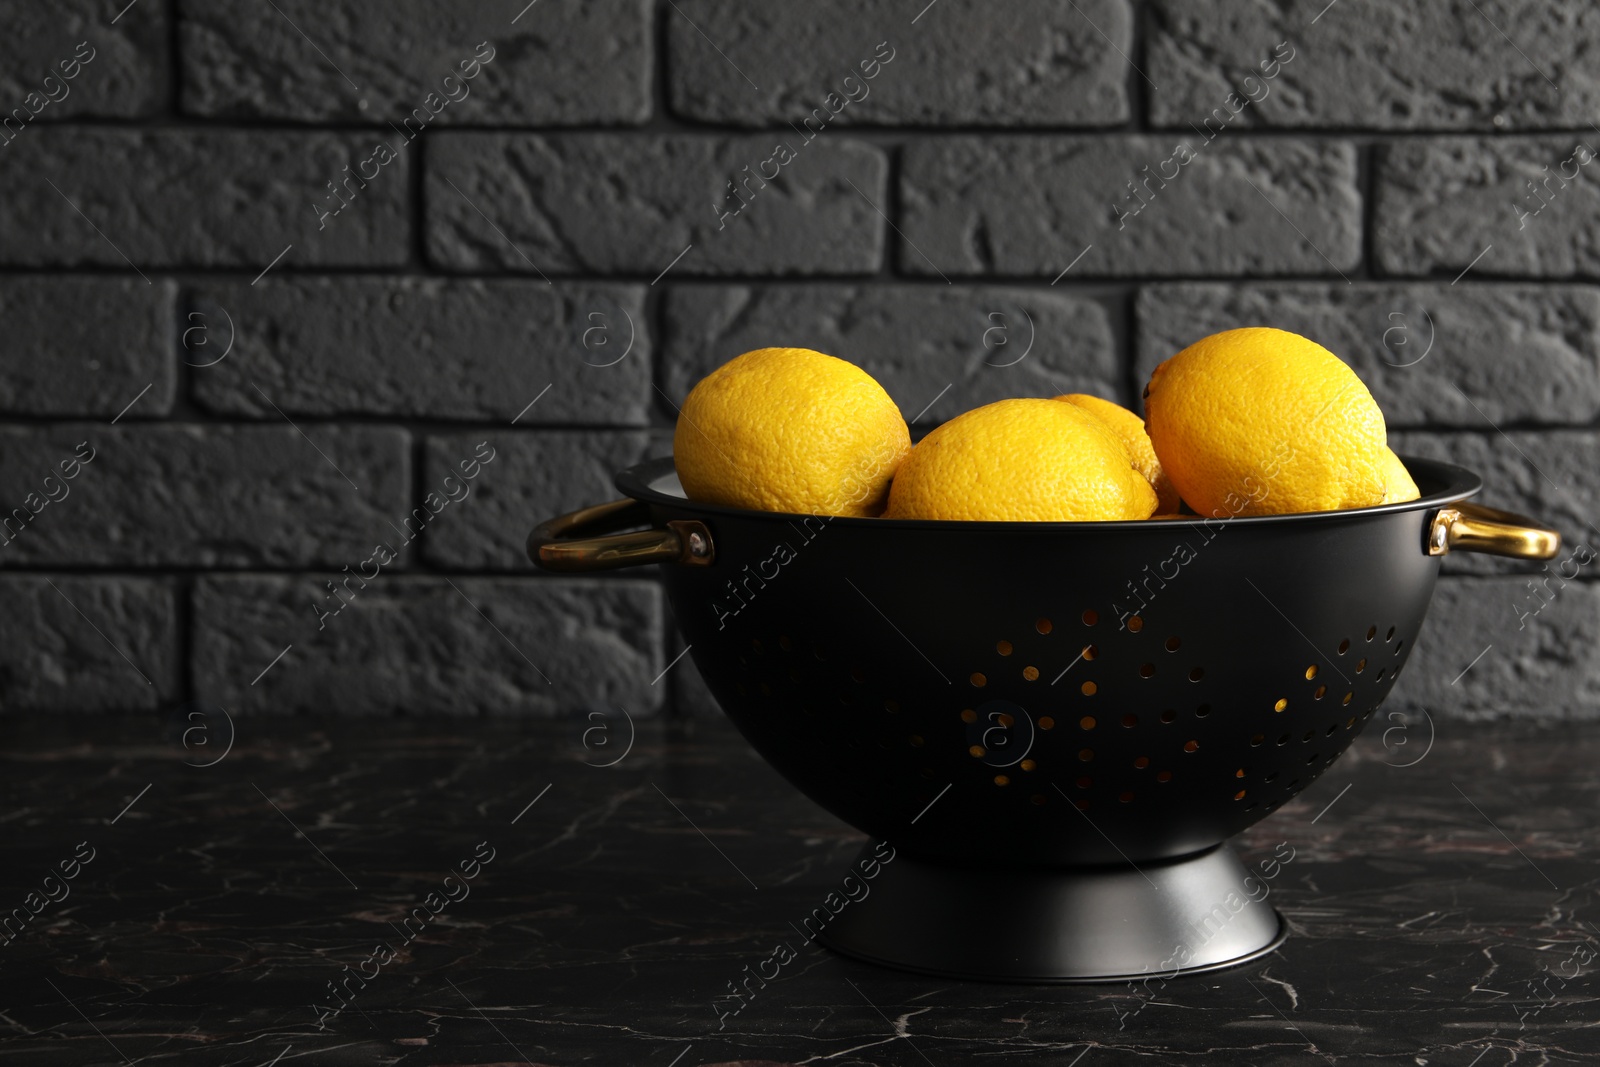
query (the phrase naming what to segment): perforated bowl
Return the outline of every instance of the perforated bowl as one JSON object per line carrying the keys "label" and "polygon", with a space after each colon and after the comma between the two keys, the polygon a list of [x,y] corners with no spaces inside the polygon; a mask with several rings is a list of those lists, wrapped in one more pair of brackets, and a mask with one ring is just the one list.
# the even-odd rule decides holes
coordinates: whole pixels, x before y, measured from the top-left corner
{"label": "perforated bowl", "polygon": [[[1098,980],[1155,970],[1197,970],[1239,962],[1275,945],[1282,926],[1224,842],[1306,788],[1344,751],[1399,677],[1421,626],[1444,553],[1453,549],[1550,559],[1560,537],[1520,517],[1466,503],[1481,481],[1463,468],[1417,459],[1405,460],[1424,495],[1418,501],[1350,511],[1266,517],[1089,523],[968,523],[781,515],[686,501],[667,458],[622,471],[615,480],[627,499],[550,521],[529,536],[529,555],[544,568],[579,571],[657,561],[690,653],[727,716],[775,769],[817,803],[895,850],[865,899],[829,915],[821,937],[835,949],[899,967],[965,977],[1036,981]],[[642,532],[591,536],[638,523]]]}

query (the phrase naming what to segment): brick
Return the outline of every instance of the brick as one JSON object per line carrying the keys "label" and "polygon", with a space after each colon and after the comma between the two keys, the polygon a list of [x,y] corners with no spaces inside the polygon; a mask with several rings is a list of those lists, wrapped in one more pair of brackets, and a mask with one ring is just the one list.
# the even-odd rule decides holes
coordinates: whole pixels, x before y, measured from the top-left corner
{"label": "brick", "polygon": [[[393,134],[55,127],[31,130],[0,155],[0,180],[7,192],[7,209],[0,217],[0,266],[102,266],[115,268],[236,267],[257,273],[293,244],[275,270],[320,266],[396,265],[406,261],[410,239],[407,208],[410,154]],[[396,143],[397,157],[380,168],[364,190],[345,177],[344,167],[360,168],[385,136]],[[340,204],[327,185],[336,178],[350,181],[354,200],[337,215],[319,216]]]}
{"label": "brick", "polygon": [[1382,270],[1391,274],[1456,276],[1470,267],[1472,274],[1556,277],[1593,274],[1600,269],[1600,195],[1593,153],[1600,148],[1600,138],[1589,132],[1577,135],[1496,139],[1455,137],[1394,142],[1378,150],[1374,232],[1376,259]]}
{"label": "brick", "polygon": [[777,125],[800,120],[821,108],[815,123],[842,124],[1050,126],[1104,126],[1128,121],[1127,54],[1132,53],[1130,12],[1125,0],[1083,0],[1076,7],[1040,0],[1012,0],[1000,6],[978,0],[944,0],[912,22],[913,13],[891,0],[831,0],[803,5],[753,5],[732,0],[681,0],[663,13],[668,33],[670,96],[674,111],[688,118],[718,124]]}
{"label": "brick", "polygon": [[[1390,710],[1426,710],[1435,719],[1485,719],[1513,715],[1594,719],[1600,712],[1600,586],[1584,581],[1565,582],[1558,575],[1530,590],[1528,577],[1456,578],[1442,580],[1411,659],[1385,706]],[[1413,718],[1406,742],[1422,742],[1422,720]],[[1581,570],[1590,577],[1597,564],[1591,563]]]}
{"label": "brick", "polygon": [[175,284],[165,280],[149,285],[137,277],[10,277],[0,289],[0,322],[5,324],[9,356],[7,374],[0,381],[0,413],[30,416],[101,416],[113,418],[138,397],[125,417],[130,420],[167,414],[171,409],[175,387]]}
{"label": "brick", "polygon": [[483,467],[458,508],[447,509],[423,536],[423,550],[428,561],[447,568],[500,571],[533,571],[524,544],[534,524],[578,508],[616,499],[621,495],[612,483],[612,474],[650,456],[649,435],[643,431],[548,431],[533,433],[498,429],[491,432],[428,435],[424,444],[424,486],[440,486],[447,475],[456,474],[460,459],[472,456],[479,442],[487,440],[495,451],[495,461]]}
{"label": "brick", "polygon": [[[698,668],[693,662],[692,653],[678,662],[671,671],[674,714],[684,718],[700,718],[720,716],[721,709]],[[674,647],[669,654],[676,655],[682,651],[681,647]]]}
{"label": "brick", "polygon": [[[25,525],[17,521],[0,555],[14,565],[174,566],[187,567],[338,566],[359,561],[406,516],[409,496],[409,440],[403,431],[372,427],[167,425],[64,424],[0,428],[0,507],[9,518],[21,507],[38,512]],[[73,456],[79,442],[89,442],[82,454],[92,457],[69,482],[45,484],[46,475]]]}
{"label": "brick", "polygon": [[7,7],[7,32],[0,40],[0,114],[13,120],[6,133],[16,136],[31,123],[86,116],[132,118],[157,114],[166,103],[168,19],[162,4],[140,4],[111,25],[112,12],[96,0],[59,0],[48,4],[18,4]]}
{"label": "brick", "polygon": [[[1256,97],[1243,121],[1279,127],[1396,129],[1514,129],[1585,125],[1600,104],[1600,89],[1584,57],[1600,45],[1600,29],[1576,7],[1532,3],[1457,5],[1417,0],[1342,0],[1333,8],[1323,0],[1243,5],[1222,0],[1156,0],[1150,7],[1146,72],[1160,89],[1149,94],[1152,123],[1177,127],[1203,120],[1231,92]],[[1288,61],[1275,69],[1270,63],[1279,42],[1288,42]],[[1274,79],[1261,80],[1262,71],[1275,71]]]}
{"label": "brick", "polygon": [[[449,132],[430,137],[425,191],[428,251],[433,262],[451,269],[557,273],[627,273],[653,279],[670,267],[673,277],[710,274],[861,273],[877,270],[884,241],[884,208],[887,165],[882,151],[862,143],[821,137],[808,143],[798,134],[783,131],[764,136],[735,138],[688,136],[632,138],[606,134],[549,135]],[[764,185],[757,172],[782,141],[794,152],[775,180]],[[741,201],[727,186],[737,176],[749,191]]]}
{"label": "brick", "polygon": [[[518,5],[476,0],[445,4],[343,0],[332,4],[300,0],[279,0],[275,6],[236,0],[180,0],[179,22],[184,110],[208,116],[257,117],[309,122],[399,122],[434,92],[440,112],[427,125],[471,124],[544,125],[641,122],[649,116],[652,66],[649,0],[592,0],[579,4],[546,4],[517,14]],[[462,62],[490,57],[471,80],[460,80]],[[448,91],[459,99],[447,100],[443,78],[455,76]]]}
{"label": "brick", "polygon": [[[1595,468],[1594,457],[1600,454],[1600,434],[1589,431],[1499,432],[1487,428],[1481,433],[1436,434],[1421,432],[1392,434],[1390,445],[1399,452],[1457,464],[1476,472],[1483,480],[1484,490],[1475,500],[1489,506],[1518,513],[1559,531],[1564,539],[1563,557],[1583,542],[1600,549],[1600,475]],[[1446,573],[1537,573],[1541,565],[1471,554],[1453,554],[1446,558]]]}
{"label": "brick", "polygon": [[598,285],[547,285],[544,281],[271,276],[255,284],[245,280],[199,284],[190,296],[206,321],[224,322],[223,309],[238,328],[230,358],[194,375],[196,400],[214,411],[278,419],[257,388],[289,415],[361,414],[483,420],[527,426],[548,423],[642,424],[648,420],[654,393],[651,383],[651,343],[641,287]]}
{"label": "brick", "polygon": [[[649,684],[661,670],[661,595],[655,583],[640,580],[452,579],[394,576],[381,572],[364,587],[351,583],[352,597],[337,614],[319,615],[314,606],[333,607],[323,581],[311,576],[211,576],[196,582],[194,674],[201,695],[240,712],[390,715],[397,711],[555,715],[624,709],[634,716],[655,710],[662,692]],[[288,643],[295,647],[256,684],[250,682]]]}
{"label": "brick", "polygon": [[1053,280],[1070,267],[1072,277],[1205,274],[1332,274],[1353,269],[1361,257],[1361,196],[1356,186],[1356,157],[1351,145],[1283,139],[1250,141],[1185,133],[1168,136],[1120,135],[1100,137],[957,137],[913,142],[905,151],[900,182],[904,238],[898,259],[901,269],[921,275],[1028,275]]}
{"label": "brick", "polygon": [[1584,286],[1476,285],[1458,284],[1335,283],[1234,286],[1215,284],[1158,285],[1144,288],[1137,299],[1138,376],[1145,381],[1156,365],[1191,343],[1218,330],[1269,324],[1311,337],[1347,361],[1366,382],[1383,409],[1390,427],[1451,426],[1480,429],[1487,423],[1586,423],[1600,414],[1600,290]]}
{"label": "brick", "polygon": [[664,308],[665,387],[678,405],[704,374],[744,351],[775,345],[809,347],[859,364],[882,383],[907,417],[931,425],[983,403],[1014,396],[1051,396],[1067,392],[1090,392],[1124,401],[1121,370],[1106,311],[1096,301],[1066,294],[1013,288],[930,285],[777,285],[760,287],[679,286],[669,290]]}
{"label": "brick", "polygon": [[175,698],[180,680],[175,598],[167,583],[138,578],[11,574],[0,577],[0,640],[7,652],[0,664],[0,701],[8,712],[92,712],[154,709]]}

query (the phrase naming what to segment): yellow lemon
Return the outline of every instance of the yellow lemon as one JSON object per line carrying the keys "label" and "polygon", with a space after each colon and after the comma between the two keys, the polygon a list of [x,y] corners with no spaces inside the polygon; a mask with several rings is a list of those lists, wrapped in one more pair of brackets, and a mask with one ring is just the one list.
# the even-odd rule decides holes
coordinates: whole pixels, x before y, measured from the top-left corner
{"label": "yellow lemon", "polygon": [[891,487],[887,518],[983,521],[1068,521],[1146,519],[1155,511],[1157,496],[1120,443],[1098,419],[1074,405],[1046,399],[1009,399],[976,408],[943,423],[919,442],[901,466]]}
{"label": "yellow lemon", "polygon": [[1146,390],[1147,429],[1162,466],[1184,500],[1201,515],[1283,514],[1364,507],[1380,503],[1385,496],[1386,430],[1382,412],[1357,375],[1333,353],[1304,337],[1278,329],[1257,327],[1224,331],[1200,340],[1156,367]]}
{"label": "yellow lemon", "polygon": [[873,377],[849,362],[805,348],[766,348],[744,353],[718,368],[695,385],[680,411],[674,435],[675,466],[686,495],[694,500],[760,510],[823,515],[867,516],[881,513],[891,478],[911,447],[909,430],[896,404]]}
{"label": "yellow lemon", "polygon": [[1133,412],[1113,402],[1088,394],[1068,394],[1058,396],[1053,399],[1074,404],[1099,419],[1125,447],[1135,468],[1149,481],[1158,498],[1158,511],[1164,513],[1177,513],[1180,501],[1179,494],[1163,470],[1146,430],[1144,421]]}
{"label": "yellow lemon", "polygon": [[1420,499],[1421,493],[1404,464],[1392,450],[1385,448],[1386,454],[1383,469],[1385,484],[1385,494],[1381,503],[1395,503]]}

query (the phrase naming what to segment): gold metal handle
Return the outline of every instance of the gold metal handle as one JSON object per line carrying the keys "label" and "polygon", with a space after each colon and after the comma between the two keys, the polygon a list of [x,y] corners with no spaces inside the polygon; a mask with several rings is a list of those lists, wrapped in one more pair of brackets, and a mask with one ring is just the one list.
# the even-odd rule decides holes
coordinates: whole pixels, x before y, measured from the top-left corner
{"label": "gold metal handle", "polygon": [[1561,536],[1557,531],[1542,527],[1524,516],[1467,502],[1462,502],[1439,510],[1433,519],[1428,538],[1428,555],[1441,556],[1453,551],[1475,552],[1493,555],[1533,560],[1547,560],[1555,557],[1561,548]]}
{"label": "gold metal handle", "polygon": [[615,531],[650,522],[649,505],[637,500],[626,498],[574,511],[540,524],[529,535],[526,549],[531,560],[542,569],[563,572],[582,572],[615,569],[665,561],[702,566],[712,562],[715,553],[709,529],[697,520],[668,520],[666,527],[623,533]]}

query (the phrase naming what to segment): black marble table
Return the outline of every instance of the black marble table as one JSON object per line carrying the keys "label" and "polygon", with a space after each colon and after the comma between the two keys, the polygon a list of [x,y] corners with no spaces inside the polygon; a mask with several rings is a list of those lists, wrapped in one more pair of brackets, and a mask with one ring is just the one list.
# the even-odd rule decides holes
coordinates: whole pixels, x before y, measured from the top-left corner
{"label": "black marble table", "polygon": [[[1597,905],[1600,726],[1495,727],[1413,723],[1397,734],[1381,712],[1352,750],[1306,792],[1238,842],[1246,862],[1292,847],[1272,896],[1293,930],[1278,952],[1240,968],[1145,986],[989,986],[896,973],[839,958],[800,940],[793,926],[839,883],[862,838],[784,785],[720,720],[683,725],[402,719],[330,722],[289,719],[225,721],[67,718],[5,722],[0,890],[0,1063],[96,1065],[598,1064],[690,1067],[713,1064],[1395,1064],[1464,1067],[1593,1062],[1600,1058],[1600,909]],[[721,1028],[713,998],[786,941],[798,956]]]}

